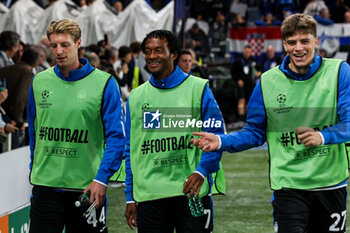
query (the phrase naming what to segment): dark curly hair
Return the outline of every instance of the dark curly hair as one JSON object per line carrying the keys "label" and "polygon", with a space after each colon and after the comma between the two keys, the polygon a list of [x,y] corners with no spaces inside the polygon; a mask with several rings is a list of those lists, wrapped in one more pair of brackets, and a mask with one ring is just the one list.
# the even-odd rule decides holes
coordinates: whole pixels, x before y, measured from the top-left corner
{"label": "dark curly hair", "polygon": [[142,51],[145,52],[145,44],[148,39],[153,38],[159,38],[161,39],[166,38],[168,43],[167,43],[169,50],[171,54],[176,54],[177,56],[175,60],[174,61],[174,65],[177,65],[178,63],[181,52],[181,48],[180,43],[178,39],[174,33],[168,30],[165,30],[161,29],[159,30],[155,30],[148,33],[144,39],[141,44]]}

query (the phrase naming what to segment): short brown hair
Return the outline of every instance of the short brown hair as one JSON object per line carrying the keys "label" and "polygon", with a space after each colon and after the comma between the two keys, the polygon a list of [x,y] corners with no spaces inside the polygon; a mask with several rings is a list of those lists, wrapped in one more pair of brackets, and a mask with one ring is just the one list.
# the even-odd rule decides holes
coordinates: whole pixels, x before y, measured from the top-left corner
{"label": "short brown hair", "polygon": [[47,30],[47,38],[50,39],[50,35],[55,34],[70,34],[72,37],[74,42],[77,42],[78,39],[81,38],[81,30],[78,24],[74,21],[70,19],[61,19],[63,20],[56,21],[52,21],[48,27]]}
{"label": "short brown hair", "polygon": [[192,54],[189,49],[184,48],[180,50],[182,51],[181,52],[180,57],[184,54],[190,55],[192,58]]}
{"label": "short brown hair", "polygon": [[289,37],[294,35],[297,32],[299,32],[307,34],[312,34],[315,38],[317,35],[316,31],[317,25],[317,23],[313,17],[308,15],[297,13],[287,17],[282,23],[281,29],[282,35],[283,40],[284,40]]}

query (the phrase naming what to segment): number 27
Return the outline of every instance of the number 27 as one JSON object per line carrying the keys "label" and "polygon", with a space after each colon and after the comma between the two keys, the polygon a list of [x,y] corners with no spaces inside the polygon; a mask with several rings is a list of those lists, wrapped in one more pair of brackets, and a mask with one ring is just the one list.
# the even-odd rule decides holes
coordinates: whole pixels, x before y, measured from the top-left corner
{"label": "number 27", "polygon": [[[336,232],[344,229],[345,224],[346,220],[346,210],[345,210],[341,212],[341,217],[339,213],[333,213],[331,216],[331,218],[335,218],[335,219],[334,223],[330,226],[329,231],[333,231]],[[341,220],[342,217],[343,219],[342,224],[340,230],[338,225]]]}

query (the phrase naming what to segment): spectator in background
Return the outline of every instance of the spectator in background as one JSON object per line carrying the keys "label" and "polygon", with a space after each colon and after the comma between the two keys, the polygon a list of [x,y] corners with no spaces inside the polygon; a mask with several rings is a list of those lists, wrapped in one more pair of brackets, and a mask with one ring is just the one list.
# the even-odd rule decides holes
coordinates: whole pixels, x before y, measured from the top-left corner
{"label": "spectator in background", "polygon": [[132,55],[134,59],[137,59],[143,56],[141,55],[143,54],[142,52],[141,43],[138,41],[134,41],[132,42],[131,42],[130,46],[129,46],[132,51]]}
{"label": "spectator in background", "polygon": [[12,59],[15,55],[19,48],[20,44],[20,38],[19,34],[13,31],[2,31],[0,35],[0,68],[1,68],[14,64],[14,63]]}
{"label": "spectator in background", "polygon": [[282,60],[282,58],[276,55],[275,51],[273,47],[274,46],[268,45],[267,49],[266,50],[266,56],[263,60],[261,64],[262,70],[262,72],[264,72],[272,68],[273,68],[278,65],[281,64]]}
{"label": "spectator in background", "polygon": [[[118,49],[114,47],[110,47],[112,48],[106,48],[104,52],[104,55],[100,61],[100,69],[112,75],[117,80],[119,88],[120,88],[121,95],[123,100],[127,99],[129,95],[129,93],[127,89],[127,83],[126,76],[119,76],[117,71],[116,73],[116,71],[119,66],[120,62]],[[124,71],[128,71],[128,68],[126,64],[125,68],[126,67]]]}
{"label": "spectator in background", "polygon": [[131,91],[133,75],[134,71],[134,67],[130,68],[133,70],[130,70],[129,65],[132,59],[132,50],[127,46],[121,46],[119,49],[119,59],[117,63],[116,68],[117,76],[121,79],[125,80],[127,84],[123,87],[121,87],[121,91],[122,97],[126,101]]}
{"label": "spectator in background", "polygon": [[197,23],[193,23],[192,27],[185,35],[186,40],[191,40],[193,45],[193,48],[195,52],[197,57],[199,57],[203,58],[207,57],[209,49],[208,46],[208,37],[204,32],[202,29],[200,29]]}
{"label": "spectator in background", "polygon": [[117,15],[121,12],[122,12],[124,8],[123,7],[123,2],[119,0],[107,0],[108,4],[109,2],[109,7],[107,4],[107,6],[113,13]]}
{"label": "spectator in background", "polygon": [[143,83],[149,80],[150,76],[150,74],[147,70],[146,63],[142,52],[141,43],[137,41],[135,41],[130,44],[130,47],[132,51],[133,59],[135,64],[134,69],[134,75],[132,83],[132,88],[136,88],[137,87]]}
{"label": "spectator in background", "polygon": [[270,13],[269,13],[264,16],[263,15],[263,20],[257,20],[255,21],[255,25],[260,26],[277,26],[281,24],[281,21],[279,20],[275,20],[272,14]]}
{"label": "spectator in background", "polygon": [[325,25],[333,25],[334,23],[334,21],[330,19],[330,16],[328,8],[326,7],[327,8],[322,8],[319,12],[319,14],[316,14],[314,17],[316,21],[320,24]]}
{"label": "spectator in background", "polygon": [[304,12],[304,14],[313,16],[318,23],[321,24],[326,25],[330,25],[334,24],[334,21],[330,19],[329,9],[323,0],[311,0],[306,6]]}
{"label": "spectator in background", "polygon": [[[17,52],[20,46],[20,38],[19,34],[13,31],[3,31],[0,35],[0,69],[14,64],[13,58]],[[4,127],[0,131],[8,134],[14,132],[18,129],[8,116],[7,117],[6,112],[0,105],[0,127]],[[6,82],[7,81],[1,80],[0,90],[1,94],[0,95],[2,102],[6,100],[8,96],[8,91],[6,88]],[[1,152],[5,151],[4,150],[4,143],[1,143]]]}
{"label": "spectator in background", "polygon": [[231,68],[231,74],[232,78],[236,81],[238,89],[238,104],[237,108],[238,112],[238,121],[236,127],[239,128],[244,126],[246,115],[246,109],[248,101],[257,81],[258,77],[260,77],[261,73],[261,69],[256,60],[252,55],[252,47],[249,45],[245,45],[242,56],[234,61]]}
{"label": "spectator in background", "polygon": [[238,13],[234,15],[233,18],[232,22],[230,23],[231,27],[235,28],[240,27],[246,27],[246,22],[244,18],[243,18],[241,14]]}
{"label": "spectator in background", "polygon": [[47,37],[45,36],[41,38],[38,44],[40,46],[46,51],[47,56],[46,60],[50,67],[55,65],[56,63],[55,58],[54,60],[54,56],[50,48],[50,43]]}
{"label": "spectator in background", "polygon": [[203,67],[202,62],[203,61],[199,61],[196,59],[196,55],[195,53],[192,49],[188,49],[188,50],[191,54],[192,58],[192,68],[191,70],[193,74],[194,75],[198,77],[205,78],[203,79],[208,79],[209,77],[209,75],[206,69]]}
{"label": "spectator in background", "polygon": [[120,1],[115,1],[113,5],[113,7],[118,14],[123,11],[124,7],[123,8],[123,3]]}
{"label": "spectator in background", "polygon": [[303,13],[308,15],[313,16],[318,15],[322,9],[327,8],[328,8],[324,1],[322,0],[310,0],[308,4],[306,6]]}
{"label": "spectator in background", "polygon": [[[118,60],[119,56],[118,53],[118,49],[114,47],[110,47],[112,48],[107,49],[104,51],[104,55],[101,57],[100,64],[100,69],[110,74],[117,79],[118,84],[120,86],[124,86],[126,82],[121,82],[123,81],[118,78],[117,78],[116,69],[115,65]],[[95,53],[96,55],[96,52],[92,52]]]}
{"label": "spectator in background", "polygon": [[[1,106],[0,107],[0,148],[0,152],[3,152],[8,151],[5,148],[7,136],[6,134],[14,132],[19,129],[13,125],[15,124],[5,122],[3,119],[3,114],[4,116],[5,112]],[[7,99],[8,95],[8,90],[3,87],[1,87],[0,90],[0,104],[1,104]],[[1,79],[3,80],[0,80],[0,86],[4,86],[3,85],[5,79]]]}
{"label": "spectator in background", "polygon": [[225,59],[226,51],[227,28],[225,17],[222,12],[217,12],[217,15],[215,20],[210,26],[209,37],[209,41],[210,53],[214,56],[214,60],[223,60]]}
{"label": "spectator in background", "polygon": [[100,60],[99,56],[95,53],[93,52],[91,52],[87,54],[86,57],[92,66],[96,68],[100,67]]}
{"label": "spectator in background", "polygon": [[14,62],[15,63],[21,62],[20,61],[24,51],[25,45],[21,40],[20,43],[20,44],[18,49],[15,55],[14,55],[12,59]]}
{"label": "spectator in background", "polygon": [[40,54],[35,48],[31,47],[24,50],[21,61],[13,65],[0,69],[0,77],[5,78],[9,95],[6,101],[2,105],[10,119],[14,121],[16,126],[19,130],[12,133],[12,149],[18,148],[25,145],[24,141],[25,135],[25,131],[24,123],[27,122],[26,115],[28,96],[29,91],[32,79],[34,75],[33,69],[39,65],[40,61]]}
{"label": "spectator in background", "polygon": [[[134,74],[134,70],[135,64],[133,60],[133,56],[131,48],[127,46],[121,46],[119,49],[119,59],[118,66],[116,69],[118,76],[127,80],[127,85],[129,93],[130,92],[132,87],[132,82]],[[125,67],[126,65],[127,69],[123,67]]]}
{"label": "spectator in background", "polygon": [[191,52],[187,49],[182,49],[181,52],[178,63],[178,67],[184,72],[188,74],[192,74],[192,70],[191,72],[193,59]]}
{"label": "spectator in background", "polygon": [[[19,129],[15,126],[15,122],[12,122],[11,120],[6,114],[5,110],[0,105],[0,133],[7,134],[13,133],[14,132]],[[8,97],[8,91],[6,88],[6,79],[1,79],[0,82],[0,104],[2,104]],[[0,150],[0,152],[4,152],[3,148],[4,146],[3,142],[4,141],[0,140],[1,145]]]}
{"label": "spectator in background", "polygon": [[[111,47],[109,43],[109,39],[107,38],[109,38],[107,34],[104,34],[104,39],[97,42],[97,48],[98,48],[96,52],[95,47],[92,51],[99,55],[99,56],[103,56],[105,52],[105,50],[110,48]],[[95,46],[94,44],[93,46]]]}
{"label": "spectator in background", "polygon": [[103,50],[96,44],[90,44],[90,45],[86,47],[86,52],[92,52],[96,53],[99,57],[104,58],[105,54],[105,50],[103,48]]}
{"label": "spectator in background", "polygon": [[44,36],[40,39],[39,44],[45,47],[46,48],[50,48],[50,43],[47,37],[45,36]]}
{"label": "spectator in background", "polygon": [[78,50],[78,57],[83,58],[85,58],[86,48],[82,46],[82,48],[81,46]]}
{"label": "spectator in background", "polygon": [[35,74],[47,69],[51,67],[47,60],[48,53],[47,53],[46,49],[39,45],[34,46],[33,47],[39,54],[40,58],[39,63],[35,68],[36,72]]}
{"label": "spectator in background", "polygon": [[200,65],[198,61],[196,61],[195,54],[192,49],[182,49],[181,52],[178,63],[178,67],[184,72],[189,74],[192,75],[206,79],[208,79],[208,74],[204,68]]}

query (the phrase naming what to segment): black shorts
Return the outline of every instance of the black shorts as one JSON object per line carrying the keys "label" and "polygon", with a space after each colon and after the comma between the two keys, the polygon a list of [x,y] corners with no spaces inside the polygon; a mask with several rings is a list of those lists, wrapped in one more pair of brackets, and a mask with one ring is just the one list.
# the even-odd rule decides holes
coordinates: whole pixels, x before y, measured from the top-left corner
{"label": "black shorts", "polygon": [[193,217],[191,214],[188,203],[188,198],[185,196],[174,197],[137,203],[137,217],[138,233],[173,233],[175,228],[177,233],[211,233],[213,230],[213,206],[211,198],[208,196],[201,198],[204,206],[204,215],[200,217]]}
{"label": "black shorts", "polygon": [[108,231],[106,225],[106,204],[101,208],[92,211],[90,215],[85,218],[83,214],[89,207],[76,207],[75,202],[82,193],[83,192],[75,192],[69,191],[59,192],[54,190],[53,188],[40,186],[34,186],[32,192],[30,215],[30,233],[62,233],[64,226],[66,233],[75,233],[79,232],[90,233],[107,233]]}
{"label": "black shorts", "polygon": [[238,87],[237,91],[238,99],[244,99],[248,101],[249,101],[249,100],[254,88],[254,85],[246,83],[244,83],[244,86],[242,88]]}
{"label": "black shorts", "polygon": [[317,191],[289,190],[282,190],[274,191],[274,199],[272,203],[274,211],[274,226],[275,232],[282,233],[321,233],[336,232],[341,233],[345,232],[347,190],[345,187],[333,190]]}

